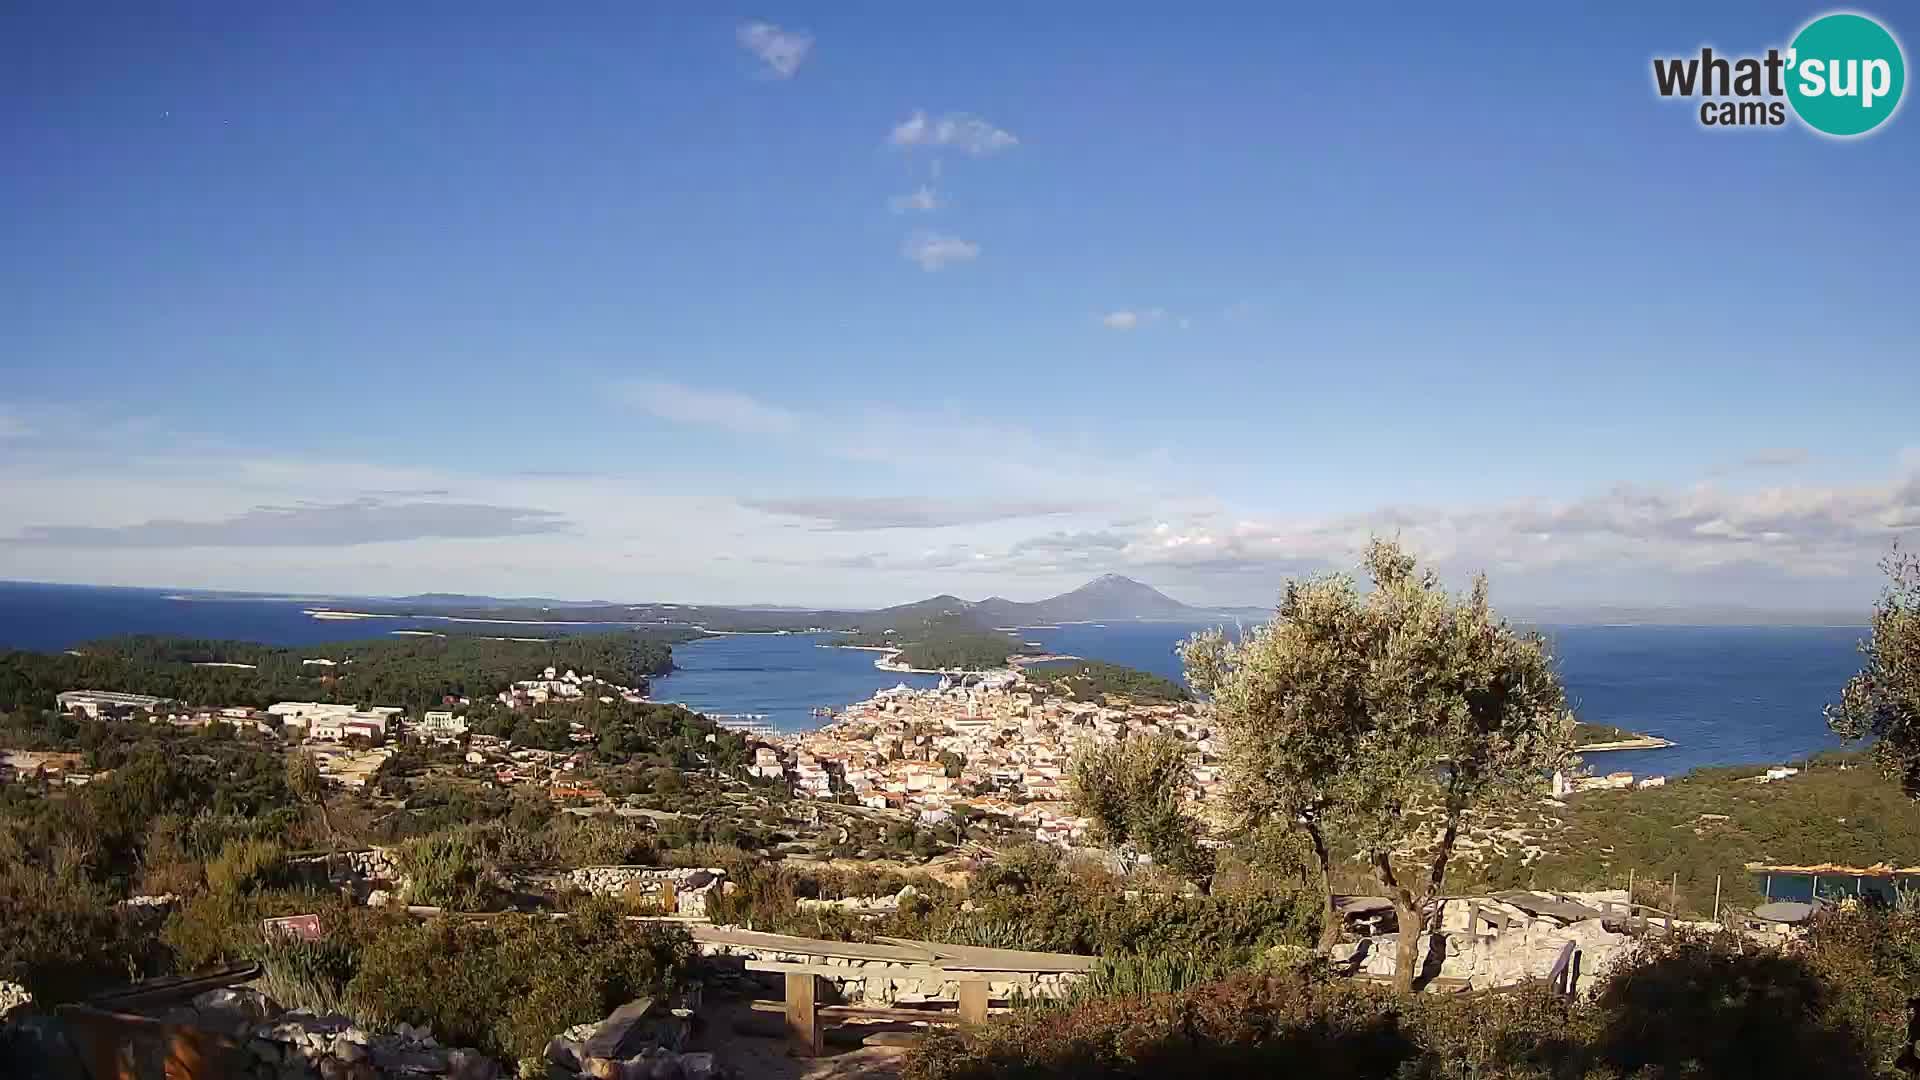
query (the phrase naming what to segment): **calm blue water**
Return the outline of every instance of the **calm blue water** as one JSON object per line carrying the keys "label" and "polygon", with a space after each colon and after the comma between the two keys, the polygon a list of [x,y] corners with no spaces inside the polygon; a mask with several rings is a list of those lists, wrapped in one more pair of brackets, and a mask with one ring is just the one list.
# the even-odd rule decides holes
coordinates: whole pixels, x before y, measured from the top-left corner
{"label": "calm blue water", "polygon": [[[1679,744],[1672,749],[1592,755],[1595,770],[1677,775],[1700,765],[1786,763],[1835,745],[1820,712],[1858,666],[1859,628],[1598,626],[1549,627],[1573,704],[1579,718],[1664,736]],[[397,628],[447,629],[436,620],[318,621],[300,613],[304,603],[282,600],[181,601],[157,591],[0,583],[0,648],[61,649],[87,639],[123,633],[156,633],[301,644],[381,636]],[[814,635],[735,635],[675,646],[676,673],[657,682],[654,697],[713,712],[764,713],[786,730],[812,726],[811,708],[843,706],[896,683],[931,686],[933,677],[892,674],[872,668],[873,652],[817,648]],[[1163,623],[1113,623],[1025,629],[1018,636],[1055,651],[1121,663],[1177,678],[1181,671],[1172,647],[1198,626]],[[556,626],[507,627],[502,633],[546,634]]]}
{"label": "calm blue water", "polygon": [[861,650],[819,647],[821,642],[833,640],[837,634],[721,635],[674,647],[675,672],[654,682],[651,696],[654,700],[680,703],[696,711],[764,714],[782,730],[805,730],[825,722],[810,715],[815,707],[838,708],[870,697],[875,691],[902,683],[918,688],[936,687],[940,677],[880,671],[873,662],[883,654]]}
{"label": "calm blue water", "polygon": [[91,639],[128,634],[153,634],[296,645],[385,637],[395,630],[418,629],[445,632],[451,627],[467,631],[519,636],[545,636],[560,632],[612,629],[606,625],[496,624],[453,623],[440,619],[384,618],[353,620],[319,620],[302,613],[308,607],[351,608],[351,601],[293,601],[282,599],[180,599],[159,590],[91,587],[0,582],[0,647],[54,652]]}
{"label": "calm blue water", "polygon": [[[1821,707],[1837,698],[1840,687],[1860,667],[1857,646],[1866,631],[1858,627],[1543,626],[1551,640],[1577,718],[1665,737],[1678,745],[1665,750],[1612,752],[1592,755],[1587,763],[1596,772],[1623,770],[1642,775],[1678,775],[1699,766],[1787,762],[1840,745],[1826,729]],[[1043,642],[1050,650],[1124,664],[1177,679],[1181,675],[1174,644],[1201,627],[1159,623],[1112,624],[1021,630],[1023,640]]]}

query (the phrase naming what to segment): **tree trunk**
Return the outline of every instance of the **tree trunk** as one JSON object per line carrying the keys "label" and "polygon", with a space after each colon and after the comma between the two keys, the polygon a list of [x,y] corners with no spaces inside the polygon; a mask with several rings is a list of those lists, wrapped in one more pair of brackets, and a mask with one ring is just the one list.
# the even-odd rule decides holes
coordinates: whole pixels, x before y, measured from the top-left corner
{"label": "tree trunk", "polygon": [[1393,989],[1399,993],[1411,993],[1417,973],[1420,941],[1426,936],[1425,922],[1408,892],[1404,889],[1395,891],[1393,898],[1399,930],[1397,936]]}
{"label": "tree trunk", "polygon": [[1335,907],[1333,889],[1330,873],[1330,857],[1323,833],[1316,822],[1309,820],[1302,824],[1311,841],[1320,872],[1323,897],[1323,925],[1317,947],[1323,953],[1329,950],[1340,938],[1342,929],[1341,920]]}
{"label": "tree trunk", "polygon": [[[1451,853],[1457,841],[1459,820],[1457,814],[1450,814],[1438,846],[1425,896],[1431,901],[1443,896],[1444,877]],[[1443,913],[1443,903],[1432,902],[1428,914],[1428,925],[1423,926],[1424,931],[1431,934],[1439,934]]]}
{"label": "tree trunk", "polygon": [[1426,929],[1420,906],[1412,892],[1398,883],[1388,852],[1374,851],[1372,857],[1376,876],[1394,905],[1397,925],[1396,961],[1393,986],[1399,993],[1411,993],[1416,973],[1419,943]]}

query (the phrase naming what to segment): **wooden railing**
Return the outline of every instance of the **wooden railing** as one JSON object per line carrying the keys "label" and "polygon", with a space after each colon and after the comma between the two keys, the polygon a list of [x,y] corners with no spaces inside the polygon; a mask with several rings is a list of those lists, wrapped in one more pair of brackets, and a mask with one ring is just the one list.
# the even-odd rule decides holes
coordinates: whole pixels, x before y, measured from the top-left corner
{"label": "wooden railing", "polygon": [[1642,935],[1654,929],[1657,919],[1661,932],[1671,933],[1677,917],[1673,913],[1635,902],[1596,901],[1591,905],[1602,911],[1603,917],[1622,922],[1629,933],[1637,929]]}

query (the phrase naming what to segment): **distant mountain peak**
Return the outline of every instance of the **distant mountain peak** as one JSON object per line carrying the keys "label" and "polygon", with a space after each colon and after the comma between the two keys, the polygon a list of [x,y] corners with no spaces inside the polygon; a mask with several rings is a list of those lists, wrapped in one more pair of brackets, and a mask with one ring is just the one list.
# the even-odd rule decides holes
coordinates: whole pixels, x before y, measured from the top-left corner
{"label": "distant mountain peak", "polygon": [[1074,590],[1046,599],[1028,603],[1010,601],[995,597],[975,605],[978,612],[998,623],[1043,623],[1072,621],[1191,618],[1200,612],[1145,584],[1117,573],[1106,573],[1094,578]]}
{"label": "distant mountain peak", "polygon": [[1132,590],[1159,593],[1156,589],[1137,580],[1117,573],[1104,573],[1092,579],[1074,591],[1081,592],[1089,590],[1122,588]]}

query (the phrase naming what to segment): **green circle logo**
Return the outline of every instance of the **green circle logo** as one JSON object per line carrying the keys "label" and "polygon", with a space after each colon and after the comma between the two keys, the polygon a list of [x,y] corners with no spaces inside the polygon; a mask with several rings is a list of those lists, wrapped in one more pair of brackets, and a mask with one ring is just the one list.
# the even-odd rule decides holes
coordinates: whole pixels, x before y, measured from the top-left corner
{"label": "green circle logo", "polygon": [[1904,59],[1899,44],[1887,30],[1871,18],[1853,13],[1835,13],[1818,18],[1799,31],[1788,52],[1788,97],[1796,114],[1811,127],[1830,136],[1849,137],[1865,134],[1889,119],[1898,107],[1904,87]]}

